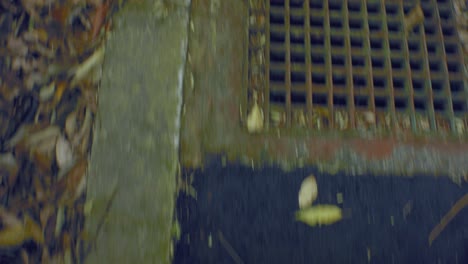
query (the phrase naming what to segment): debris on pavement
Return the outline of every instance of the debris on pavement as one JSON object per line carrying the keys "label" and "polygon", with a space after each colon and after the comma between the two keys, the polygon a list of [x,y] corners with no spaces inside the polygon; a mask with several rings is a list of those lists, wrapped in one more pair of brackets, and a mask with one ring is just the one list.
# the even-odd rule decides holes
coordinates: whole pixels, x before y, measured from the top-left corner
{"label": "debris on pavement", "polygon": [[404,206],[402,212],[403,210],[402,214],[403,212],[403,217],[406,221],[407,216],[408,217],[412,210],[413,206],[413,201],[411,200],[407,202]]}
{"label": "debris on pavement", "polygon": [[257,96],[258,95],[254,94],[254,104],[247,118],[247,129],[249,133],[254,133],[261,132],[263,129],[263,124],[264,120],[263,113],[257,102]]}
{"label": "debris on pavement", "polygon": [[299,208],[303,209],[304,208],[311,206],[313,202],[317,197],[318,193],[318,189],[316,180],[314,175],[311,175],[306,178],[303,181],[300,188],[298,200],[299,200]]}
{"label": "debris on pavement", "polygon": [[[334,205],[322,204],[311,206],[316,199],[318,195],[318,189],[316,180],[315,176],[311,174],[303,180],[298,196],[300,210],[296,211],[295,215],[295,219],[305,223],[312,227],[318,225],[329,225],[337,222],[342,219],[342,211],[340,207]],[[338,195],[337,193],[337,197],[338,203],[342,203],[342,194]]]}
{"label": "debris on pavement", "polygon": [[448,212],[441,220],[438,225],[436,225],[429,235],[428,242],[429,240],[429,245],[432,245],[432,243],[439,235],[445,228],[456,215],[464,208],[468,206],[468,193],[467,193],[456,202]]}
{"label": "debris on pavement", "polygon": [[228,252],[235,264],[242,264],[244,263],[240,257],[236,252],[229,242],[224,238],[224,236],[221,231],[218,231],[218,238],[220,242],[220,243],[225,249]]}
{"label": "debris on pavement", "polygon": [[310,207],[296,212],[296,220],[303,222],[307,224],[312,227],[317,225],[321,226],[322,225],[330,225],[337,222],[342,219],[342,210],[338,206],[332,205],[317,205]]}
{"label": "debris on pavement", "polygon": [[422,9],[420,5],[418,4],[406,15],[404,20],[405,22],[405,31],[407,35],[414,27],[415,27],[420,24],[424,21],[424,14]]}

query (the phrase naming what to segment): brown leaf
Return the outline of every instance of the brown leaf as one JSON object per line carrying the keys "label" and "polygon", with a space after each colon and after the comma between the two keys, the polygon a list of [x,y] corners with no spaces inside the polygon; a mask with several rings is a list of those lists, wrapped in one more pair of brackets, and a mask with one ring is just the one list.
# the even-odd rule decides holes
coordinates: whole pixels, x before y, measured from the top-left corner
{"label": "brown leaf", "polygon": [[33,29],[28,31],[23,34],[23,39],[28,42],[46,42],[48,39],[48,33],[43,28],[39,28],[37,29]]}
{"label": "brown leaf", "polygon": [[87,168],[87,159],[82,159],[76,163],[74,167],[68,172],[68,174],[60,179],[56,186],[56,191],[59,196],[59,204],[65,204],[74,202],[77,194],[77,190],[85,177]]}
{"label": "brown leaf", "polygon": [[34,241],[39,244],[43,244],[44,242],[44,237],[42,229],[29,215],[25,215],[24,220],[24,228],[26,232],[28,238],[30,238]]}
{"label": "brown leaf", "polygon": [[65,6],[60,5],[52,9],[51,14],[52,18],[56,20],[58,22],[63,26],[64,26],[67,24],[71,9],[69,5],[63,5]]}
{"label": "brown leaf", "polygon": [[16,71],[22,69],[24,64],[26,64],[25,58],[23,57],[14,57],[12,61],[12,62],[11,66],[12,70]]}
{"label": "brown leaf", "polygon": [[43,244],[44,240],[41,228],[36,222],[27,215],[25,215],[23,222],[19,221],[15,216],[7,212],[4,208],[0,208],[0,217],[2,218],[4,225],[3,229],[0,232],[0,247],[8,247],[21,245],[25,241],[31,239],[39,244]]}
{"label": "brown leaf", "polygon": [[67,233],[66,230],[62,235],[62,247],[63,247],[65,251],[70,249],[71,247],[71,242],[72,240],[70,235],[68,231]]}
{"label": "brown leaf", "polygon": [[26,250],[24,249],[22,249],[21,252],[21,258],[23,262],[23,264],[27,264],[31,263],[29,261],[29,256]]}
{"label": "brown leaf", "polygon": [[43,200],[46,196],[46,191],[45,191],[40,179],[40,177],[36,177],[38,176],[34,177],[33,177],[32,181],[33,181],[34,190],[35,194],[37,200]]}
{"label": "brown leaf", "polygon": [[82,126],[79,131],[72,139],[72,143],[73,147],[78,148],[79,152],[79,153],[84,154],[87,152],[87,148],[89,141],[90,134],[92,122],[92,113],[90,109],[86,107],[86,110],[84,120]]}
{"label": "brown leaf", "polygon": [[35,85],[37,85],[39,86],[45,83],[46,79],[44,75],[44,74],[37,72],[32,72],[26,77],[24,83],[26,87],[28,90],[32,90]]}
{"label": "brown leaf", "polygon": [[[53,145],[55,148],[55,142],[58,137],[60,134],[60,128],[57,126],[50,126],[40,131],[34,133],[29,136],[26,140],[27,145],[31,147],[36,147],[40,144],[45,142],[47,146]],[[43,151],[46,146],[43,145],[41,149],[42,149]]]}
{"label": "brown leaf", "polygon": [[8,154],[4,154],[0,155],[0,175],[5,179],[6,177],[9,186],[12,186],[16,180],[18,173],[19,168],[15,158],[12,153],[6,153]]}
{"label": "brown leaf", "polygon": [[13,55],[26,56],[28,52],[28,48],[26,44],[24,43],[22,39],[18,38],[15,37],[10,35],[7,39],[7,47],[11,53]]}
{"label": "brown leaf", "polygon": [[76,111],[74,111],[68,115],[66,119],[65,127],[65,131],[68,138],[73,138],[74,134],[76,133],[77,127],[77,115]]}
{"label": "brown leaf", "polygon": [[43,209],[40,212],[40,218],[41,226],[46,226],[49,219],[54,212],[55,209],[54,208],[52,205],[45,205]]}
{"label": "brown leaf", "polygon": [[9,101],[11,101],[16,97],[17,97],[20,92],[20,88],[19,90],[13,83],[8,80],[8,75],[3,81],[3,83],[0,83],[0,93],[3,97],[5,99]]}
{"label": "brown leaf", "polygon": [[92,36],[93,40],[97,37],[103,25],[107,15],[108,10],[110,5],[109,1],[104,1],[102,4],[98,5],[95,12],[92,16]]}
{"label": "brown leaf", "polygon": [[44,247],[42,250],[41,263],[51,263],[49,251],[47,247]]}
{"label": "brown leaf", "polygon": [[61,100],[62,96],[68,85],[66,82],[62,81],[57,84],[55,91],[54,99],[54,103],[55,105],[59,103]]}
{"label": "brown leaf", "polygon": [[63,254],[58,253],[56,254],[51,257],[49,257],[49,262],[47,263],[54,264],[65,264],[65,260]]}
{"label": "brown leaf", "polygon": [[36,150],[35,149],[32,153],[33,160],[36,166],[43,172],[49,172],[51,169],[53,159],[49,156]]}
{"label": "brown leaf", "polygon": [[93,112],[91,113],[96,113],[97,111],[98,102],[97,98],[97,94],[94,83],[90,81],[85,81],[82,86],[81,89],[82,95],[82,99],[87,108],[88,108]]}
{"label": "brown leaf", "polygon": [[13,214],[7,211],[4,207],[0,206],[0,219],[4,226],[8,226],[21,225],[21,221]]}

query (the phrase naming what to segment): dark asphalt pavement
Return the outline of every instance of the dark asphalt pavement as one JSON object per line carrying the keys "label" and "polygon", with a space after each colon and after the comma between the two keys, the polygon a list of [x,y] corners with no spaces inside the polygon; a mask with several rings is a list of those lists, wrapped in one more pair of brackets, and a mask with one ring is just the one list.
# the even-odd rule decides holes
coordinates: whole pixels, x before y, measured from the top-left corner
{"label": "dark asphalt pavement", "polygon": [[[312,168],[299,169],[289,172],[284,172],[278,168],[253,169],[237,165],[220,166],[221,162],[214,162],[203,170],[194,171],[194,187],[198,193],[197,200],[182,194],[178,196],[177,213],[182,229],[182,236],[176,248],[174,263],[256,263],[443,263],[468,263],[468,208],[463,209],[429,247],[428,240],[429,233],[457,200],[468,192],[468,185],[458,186],[446,177],[417,176],[410,178],[387,175],[351,177],[343,174],[333,175],[321,174]],[[343,203],[339,205],[343,210],[345,219],[331,226],[313,227],[294,221],[294,213],[298,208],[297,196],[302,180],[311,173],[315,174],[318,184],[318,199],[314,203],[337,204],[337,192],[343,195]],[[236,261],[236,254],[242,262]]]}

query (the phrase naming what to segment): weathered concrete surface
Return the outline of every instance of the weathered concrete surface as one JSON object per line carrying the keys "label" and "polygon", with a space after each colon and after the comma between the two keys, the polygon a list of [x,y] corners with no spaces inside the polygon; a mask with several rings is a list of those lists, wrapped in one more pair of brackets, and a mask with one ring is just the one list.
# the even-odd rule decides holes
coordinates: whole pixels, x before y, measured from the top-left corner
{"label": "weathered concrete surface", "polygon": [[106,209],[105,204],[117,183],[117,191],[96,243],[96,247],[87,258],[86,263],[169,263],[171,247],[171,228],[173,216],[178,158],[178,143],[182,97],[182,78],[186,57],[189,10],[189,1],[171,1],[169,6],[160,6],[161,1],[135,2],[126,7],[115,17],[114,22],[116,26],[107,43],[102,82],[99,94],[99,112],[98,121],[96,125],[90,165],[87,198],[94,205],[90,215],[86,221],[86,228],[92,238],[95,233],[98,223]]}

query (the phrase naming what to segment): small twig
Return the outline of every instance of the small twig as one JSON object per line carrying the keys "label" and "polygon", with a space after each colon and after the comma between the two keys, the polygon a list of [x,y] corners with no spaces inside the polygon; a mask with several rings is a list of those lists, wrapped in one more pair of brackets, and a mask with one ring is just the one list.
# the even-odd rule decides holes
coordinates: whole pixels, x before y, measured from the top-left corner
{"label": "small twig", "polygon": [[234,249],[230,244],[224,237],[221,232],[221,231],[218,230],[218,237],[221,244],[226,250],[232,258],[236,264],[242,264],[244,263],[240,257],[236,252]]}
{"label": "small twig", "polygon": [[438,225],[434,227],[429,236],[429,245],[433,244],[432,243],[444,229],[448,224],[462,209],[468,205],[468,193],[467,193],[455,203],[445,216],[442,218]]}

